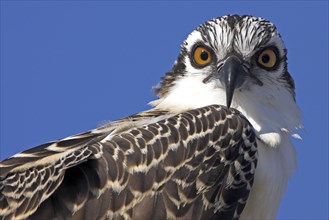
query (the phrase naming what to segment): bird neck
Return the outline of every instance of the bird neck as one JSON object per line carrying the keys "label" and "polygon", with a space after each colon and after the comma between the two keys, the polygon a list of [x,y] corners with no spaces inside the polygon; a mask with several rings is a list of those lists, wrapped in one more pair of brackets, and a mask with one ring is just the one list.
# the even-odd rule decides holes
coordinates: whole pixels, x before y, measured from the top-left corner
{"label": "bird neck", "polygon": [[[276,90],[272,89],[270,94],[265,87],[254,87],[247,90],[239,91],[235,91],[231,107],[240,111],[249,121],[253,126],[259,138],[267,145],[271,147],[276,147],[280,145],[282,139],[282,135],[287,134],[300,138],[295,129],[302,128],[300,118],[301,113],[294,99],[287,89],[281,88]],[[202,82],[203,76],[199,75],[195,75],[178,79],[165,96],[151,102],[155,109],[165,110],[174,113],[180,113],[192,109],[215,104],[222,105],[226,105],[226,95],[225,90],[213,82],[206,84]]]}

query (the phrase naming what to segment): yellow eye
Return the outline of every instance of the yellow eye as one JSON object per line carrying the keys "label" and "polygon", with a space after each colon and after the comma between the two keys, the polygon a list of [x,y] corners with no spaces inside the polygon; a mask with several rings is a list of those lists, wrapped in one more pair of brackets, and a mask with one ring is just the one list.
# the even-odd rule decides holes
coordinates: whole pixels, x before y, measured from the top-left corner
{"label": "yellow eye", "polygon": [[265,49],[258,57],[258,58],[257,62],[262,66],[266,68],[270,68],[274,67],[277,61],[277,57],[275,52],[271,49]]}
{"label": "yellow eye", "polygon": [[212,60],[212,56],[209,50],[204,47],[200,46],[201,47],[197,47],[194,51],[193,58],[195,63],[203,66],[208,64]]}

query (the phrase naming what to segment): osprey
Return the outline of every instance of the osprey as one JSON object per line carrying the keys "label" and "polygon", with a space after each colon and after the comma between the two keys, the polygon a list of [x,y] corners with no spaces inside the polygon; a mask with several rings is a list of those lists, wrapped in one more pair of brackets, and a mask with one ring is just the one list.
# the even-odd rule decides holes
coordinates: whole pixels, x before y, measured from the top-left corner
{"label": "osprey", "polygon": [[0,167],[0,219],[205,219],[272,219],[276,217],[282,195],[285,190],[288,180],[296,168],[296,155],[291,136],[299,137],[295,132],[300,126],[300,111],[295,101],[294,82],[287,70],[287,51],[281,38],[274,25],[264,19],[251,16],[228,15],[207,21],[195,29],[182,44],[180,53],[171,71],[165,74],[160,83],[155,89],[158,99],[152,102],[152,109],[124,118],[87,132],[44,144],[15,155],[1,162]]}

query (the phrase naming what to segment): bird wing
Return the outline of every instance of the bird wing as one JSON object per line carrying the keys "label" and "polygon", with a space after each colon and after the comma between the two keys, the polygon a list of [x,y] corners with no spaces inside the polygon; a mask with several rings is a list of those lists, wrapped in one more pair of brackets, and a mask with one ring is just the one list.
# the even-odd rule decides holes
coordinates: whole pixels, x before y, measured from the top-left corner
{"label": "bird wing", "polygon": [[257,151],[255,134],[251,125],[238,111],[217,105],[213,105],[174,115],[157,111],[149,111],[126,118],[104,127],[54,142],[48,143],[21,153],[1,162],[0,167],[0,216],[4,219],[21,219],[29,217],[33,219],[100,219],[104,218],[117,219],[164,219],[168,218],[197,219],[237,219],[243,210],[252,185],[257,161]]}

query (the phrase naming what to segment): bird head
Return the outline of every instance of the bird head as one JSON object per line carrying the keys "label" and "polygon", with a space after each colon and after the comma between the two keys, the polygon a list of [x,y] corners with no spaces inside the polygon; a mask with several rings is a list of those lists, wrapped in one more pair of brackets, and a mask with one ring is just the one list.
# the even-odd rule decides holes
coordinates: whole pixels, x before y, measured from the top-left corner
{"label": "bird head", "polygon": [[234,15],[229,15],[207,21],[195,29],[187,38],[181,46],[181,51],[170,72],[166,73],[159,84],[155,89],[159,99],[150,103],[159,108],[178,112],[185,110],[213,104],[217,104],[235,108],[242,112],[254,126],[255,130],[263,134],[271,132],[293,131],[299,124],[300,112],[295,100],[295,89],[294,82],[287,69],[287,50],[281,37],[272,23],[264,19],[246,15],[242,16]]}

